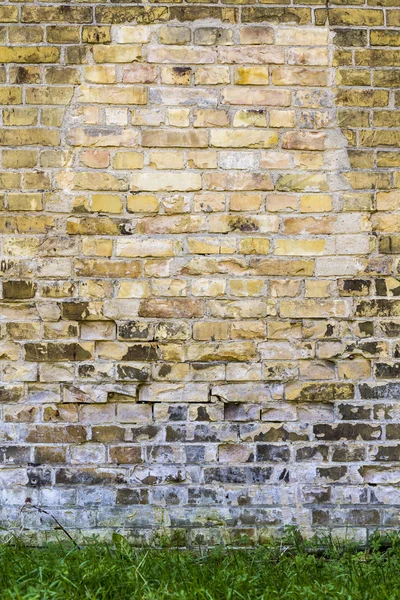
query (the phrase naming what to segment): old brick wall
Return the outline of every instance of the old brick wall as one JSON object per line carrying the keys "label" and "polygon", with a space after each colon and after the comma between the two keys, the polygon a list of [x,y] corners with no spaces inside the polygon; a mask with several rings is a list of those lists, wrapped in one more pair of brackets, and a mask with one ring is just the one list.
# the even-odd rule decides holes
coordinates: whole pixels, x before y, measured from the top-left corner
{"label": "old brick wall", "polygon": [[27,499],[53,513],[77,538],[122,531],[134,542],[150,541],[154,534],[177,535],[181,543],[198,544],[238,539],[243,534],[258,541],[288,525],[299,525],[305,533],[330,530],[362,539],[373,529],[398,527],[400,435],[400,343],[400,282],[397,256],[400,246],[399,180],[400,150],[400,1],[394,0],[319,2],[250,3],[241,0],[221,4],[29,3],[0,3],[1,205],[0,219],[2,280],[0,361],[0,525],[40,542],[55,536],[52,522],[31,509],[19,512]]}

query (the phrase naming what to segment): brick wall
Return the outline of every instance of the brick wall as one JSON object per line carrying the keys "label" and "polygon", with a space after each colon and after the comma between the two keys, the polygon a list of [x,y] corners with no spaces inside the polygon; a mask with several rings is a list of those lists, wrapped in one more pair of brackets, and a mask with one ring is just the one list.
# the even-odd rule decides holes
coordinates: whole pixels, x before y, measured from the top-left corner
{"label": "brick wall", "polygon": [[367,4],[300,2],[276,4],[91,4],[3,3],[0,7],[1,210],[0,215],[2,287],[0,357],[0,524],[39,543],[56,535],[51,521],[39,517],[34,509],[19,510],[27,500],[53,513],[77,538],[119,530],[135,542],[149,541],[155,534],[177,535],[182,544],[215,543],[247,536],[258,541],[291,523],[307,533],[330,530],[362,539],[373,529],[398,527],[400,435],[400,343],[400,284],[397,255],[400,247],[399,178],[400,152],[400,1],[372,0]]}

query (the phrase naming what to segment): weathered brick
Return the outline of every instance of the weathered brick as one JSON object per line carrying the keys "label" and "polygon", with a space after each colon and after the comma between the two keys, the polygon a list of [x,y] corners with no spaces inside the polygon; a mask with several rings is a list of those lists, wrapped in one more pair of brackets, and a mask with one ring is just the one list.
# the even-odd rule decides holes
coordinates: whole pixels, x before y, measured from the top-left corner
{"label": "weathered brick", "polygon": [[[220,514],[228,536],[246,521],[253,532],[287,524],[299,509],[307,536],[320,527],[355,530],[396,524],[391,513],[400,473],[385,462],[398,463],[400,291],[399,165],[399,13],[395,0],[344,1],[327,9],[321,0],[277,6],[239,6],[240,0],[222,5],[79,5],[4,4],[0,9],[0,42],[4,67],[0,67],[1,133],[0,213],[2,288],[0,357],[2,361],[0,461],[21,489],[2,496],[5,512],[25,485],[39,488],[44,507],[67,503],[80,536],[84,537],[74,504],[84,516],[88,506],[100,500],[113,512],[98,511],[93,527],[105,536],[116,524],[115,509],[151,504],[144,518],[146,537],[157,527],[153,507],[177,505],[185,514],[181,524],[193,524],[194,507]],[[228,505],[239,507],[237,527],[225,510]],[[384,498],[386,513],[366,506]],[[172,511],[171,529],[176,527],[177,512]],[[203,521],[195,529],[204,536]]]}

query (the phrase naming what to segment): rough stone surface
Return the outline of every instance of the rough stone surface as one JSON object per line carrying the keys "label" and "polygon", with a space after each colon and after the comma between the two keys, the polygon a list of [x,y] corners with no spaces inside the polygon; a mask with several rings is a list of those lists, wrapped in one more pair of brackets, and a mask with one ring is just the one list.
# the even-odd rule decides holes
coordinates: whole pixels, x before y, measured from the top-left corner
{"label": "rough stone surface", "polygon": [[396,0],[332,3],[290,0],[282,4],[228,0],[223,5],[179,2],[128,4],[118,2],[53,4],[34,1],[0,6],[0,213],[2,294],[0,304],[0,469],[1,527],[23,532],[28,540],[41,543],[57,536],[50,520],[42,521],[35,512],[18,512],[27,499],[55,514],[77,539],[120,531],[135,543],[144,543],[160,532],[192,545],[236,540],[242,535],[258,540],[296,524],[307,536],[317,529],[364,539],[372,529],[397,527],[391,515],[399,507],[400,381],[400,268],[400,172],[400,10]]}

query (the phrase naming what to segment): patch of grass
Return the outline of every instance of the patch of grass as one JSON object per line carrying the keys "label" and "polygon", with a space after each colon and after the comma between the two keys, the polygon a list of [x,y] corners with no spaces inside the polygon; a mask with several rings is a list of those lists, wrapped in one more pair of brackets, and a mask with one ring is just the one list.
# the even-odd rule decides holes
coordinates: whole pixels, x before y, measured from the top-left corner
{"label": "patch of grass", "polygon": [[354,546],[316,540],[311,544],[302,540],[296,532],[290,532],[286,539],[260,547],[248,549],[218,548],[194,551],[166,548],[133,549],[121,536],[115,536],[113,545],[89,545],[80,550],[67,544],[51,545],[43,549],[26,547],[22,544],[0,546],[0,599],[5,600],[71,600],[79,599],[102,600],[315,600],[400,600],[400,540],[396,535],[388,539],[374,537],[368,547],[362,551]]}

